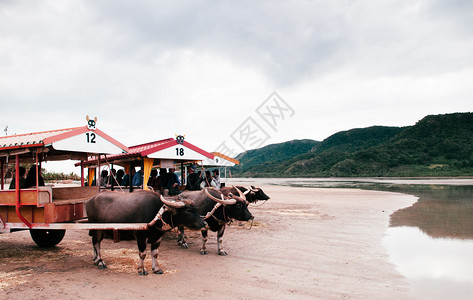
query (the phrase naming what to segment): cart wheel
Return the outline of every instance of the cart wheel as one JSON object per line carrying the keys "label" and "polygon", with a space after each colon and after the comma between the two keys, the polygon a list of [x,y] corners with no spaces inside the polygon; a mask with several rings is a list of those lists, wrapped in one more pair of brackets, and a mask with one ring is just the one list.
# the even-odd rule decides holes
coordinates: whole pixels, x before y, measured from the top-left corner
{"label": "cart wheel", "polygon": [[31,229],[30,234],[34,242],[40,247],[52,247],[56,245],[60,242],[61,242],[65,234],[65,230],[60,230],[38,229]]}

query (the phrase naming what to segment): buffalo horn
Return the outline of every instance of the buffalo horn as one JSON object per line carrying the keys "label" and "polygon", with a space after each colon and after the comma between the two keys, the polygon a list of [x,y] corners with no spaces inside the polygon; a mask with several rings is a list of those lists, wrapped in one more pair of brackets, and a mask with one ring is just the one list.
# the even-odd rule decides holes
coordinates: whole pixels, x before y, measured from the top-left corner
{"label": "buffalo horn", "polygon": [[245,195],[241,192],[241,190],[236,187],[232,185],[232,187],[236,189],[238,191],[239,195],[239,197],[245,199]]}
{"label": "buffalo horn", "polygon": [[232,205],[236,204],[237,200],[235,199],[229,199],[227,200],[219,199],[211,195],[208,191],[208,189],[204,189],[207,196],[211,199],[215,201],[224,205]]}
{"label": "buffalo horn", "polygon": [[250,189],[252,192],[258,192],[260,189],[253,186],[251,186]]}
{"label": "buffalo horn", "polygon": [[185,206],[185,203],[183,202],[171,201],[166,199],[161,195],[160,194],[161,201],[166,205],[170,207],[177,208],[181,208]]}

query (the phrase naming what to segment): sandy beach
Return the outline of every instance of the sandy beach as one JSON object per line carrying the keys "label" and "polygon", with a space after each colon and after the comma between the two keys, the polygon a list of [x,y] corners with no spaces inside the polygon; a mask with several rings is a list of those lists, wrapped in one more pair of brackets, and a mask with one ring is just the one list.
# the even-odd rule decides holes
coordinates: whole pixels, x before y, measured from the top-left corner
{"label": "sandy beach", "polygon": [[[0,235],[0,295],[10,298],[37,299],[89,299],[93,297],[101,299],[122,299],[153,298],[229,299],[410,299],[413,291],[407,280],[398,273],[382,244],[382,239],[389,224],[389,216],[398,209],[412,205],[417,199],[413,196],[394,193],[353,189],[303,188],[272,186],[262,186],[272,200],[249,207],[256,219],[250,231],[247,223],[243,227],[234,222],[225,232],[224,243],[228,256],[217,256],[216,234],[211,232],[208,244],[209,255],[203,256],[199,253],[201,243],[200,232],[187,232],[190,249],[182,249],[176,244],[176,232],[168,233],[160,248],[159,262],[165,273],[161,275],[137,276],[136,271],[138,259],[136,244],[133,240],[117,243],[107,240],[102,243],[102,255],[109,267],[105,270],[99,270],[92,264],[92,247],[87,231],[68,231],[63,241],[54,249],[40,249],[32,241],[27,231]],[[149,254],[146,260],[147,269],[152,268]]]}

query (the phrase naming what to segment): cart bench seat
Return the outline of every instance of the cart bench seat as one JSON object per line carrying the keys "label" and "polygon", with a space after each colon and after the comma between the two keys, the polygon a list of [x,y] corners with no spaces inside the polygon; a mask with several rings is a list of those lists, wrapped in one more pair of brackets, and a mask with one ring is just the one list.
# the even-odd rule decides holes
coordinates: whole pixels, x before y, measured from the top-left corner
{"label": "cart bench seat", "polygon": [[[46,186],[35,189],[24,189],[20,190],[20,211],[27,221],[31,223],[49,223],[64,222],[81,219],[86,217],[85,204],[88,200],[98,193],[99,188],[95,186],[87,187],[56,187]],[[5,222],[21,222],[15,211],[15,190],[0,191],[0,214]]]}

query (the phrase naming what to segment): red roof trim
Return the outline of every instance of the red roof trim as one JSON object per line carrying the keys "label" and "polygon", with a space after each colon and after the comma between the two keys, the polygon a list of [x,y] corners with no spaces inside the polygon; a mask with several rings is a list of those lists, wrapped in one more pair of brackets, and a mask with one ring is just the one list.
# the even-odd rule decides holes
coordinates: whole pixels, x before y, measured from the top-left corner
{"label": "red roof trim", "polygon": [[214,158],[214,155],[206,151],[195,146],[188,142],[185,141],[184,140],[183,145],[199,153],[200,154],[209,158],[212,159]]}
{"label": "red roof trim", "polygon": [[142,156],[146,156],[153,153],[166,149],[173,146],[177,144],[176,140],[175,140],[171,138],[168,141],[162,144],[143,151],[141,153]]}
{"label": "red roof trim", "polygon": [[119,148],[128,152],[128,147],[122,144],[102,131],[98,129],[92,130],[87,128],[89,127],[85,126],[82,126],[84,127],[79,127],[67,132],[54,136],[49,137],[44,139],[43,141],[45,145],[49,145],[49,144],[69,138],[89,131],[95,132]]}
{"label": "red roof trim", "polygon": [[[173,146],[178,145],[177,140],[170,138],[169,141],[155,147],[142,151],[141,154],[142,156],[146,156],[168,148]],[[188,142],[184,141],[182,145],[202,155],[211,159],[213,159],[214,155],[206,151],[195,146]]]}
{"label": "red roof trim", "polygon": [[[120,160],[118,159],[137,157],[145,157],[151,154],[158,152],[179,144],[177,142],[174,138],[166,139],[133,146],[128,147],[128,153],[116,154],[107,156],[108,161]],[[214,155],[199,148],[185,141],[182,145],[208,158],[213,159]],[[97,158],[86,161],[86,165],[91,165],[97,163]],[[155,146],[139,151],[143,148],[147,146],[152,146],[153,144],[158,144]],[[101,155],[101,162],[103,159]],[[79,163],[75,164],[79,166]]]}
{"label": "red roof trim", "polygon": [[86,126],[77,127],[29,133],[0,137],[0,151],[6,151],[14,149],[34,148],[47,146],[59,141],[90,131],[94,131],[109,142],[121,149],[128,152],[129,148],[123,144],[122,144],[99,129],[91,130]]}
{"label": "red roof trim", "polygon": [[225,155],[221,153],[217,152],[212,152],[213,155],[216,156],[220,157],[226,160],[235,164],[239,165],[239,160],[233,158]]}
{"label": "red roof trim", "polygon": [[71,128],[60,129],[52,130],[48,130],[39,132],[35,132],[20,134],[12,135],[1,137],[0,136],[0,140],[4,138],[18,137],[30,135],[35,134],[33,135],[48,133],[56,132],[60,131],[73,130],[81,127],[73,127]]}
{"label": "red roof trim", "polygon": [[[110,142],[121,149],[127,152],[129,151],[129,148],[123,144],[119,142],[113,138],[102,131],[98,129],[95,129],[95,132],[99,133],[99,135],[103,137]],[[91,129],[90,131],[92,131]]]}
{"label": "red roof trim", "polygon": [[88,131],[87,126],[82,126],[84,127],[79,127],[75,128],[70,131],[60,134],[54,136],[48,137],[43,140],[44,145],[48,145],[55,142],[68,138],[75,136],[79,134],[84,133]]}
{"label": "red roof trim", "polygon": [[0,147],[1,152],[2,151],[7,150],[20,149],[25,148],[23,149],[37,147],[42,147],[45,145],[41,143],[37,143],[35,144],[27,144],[19,145],[4,147]]}

